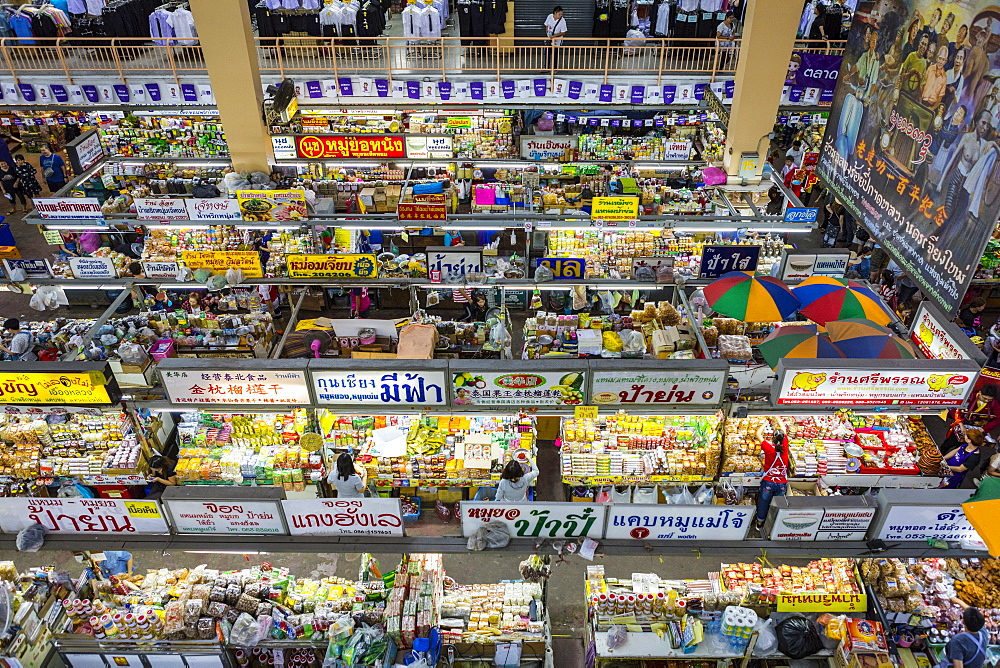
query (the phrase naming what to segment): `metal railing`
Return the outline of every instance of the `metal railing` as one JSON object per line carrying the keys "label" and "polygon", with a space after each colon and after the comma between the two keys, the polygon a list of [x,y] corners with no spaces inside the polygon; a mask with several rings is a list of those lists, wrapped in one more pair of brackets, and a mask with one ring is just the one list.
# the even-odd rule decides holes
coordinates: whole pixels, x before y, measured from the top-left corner
{"label": "metal railing", "polygon": [[[520,38],[493,36],[486,38],[441,37],[428,40],[410,40],[394,37],[332,39],[308,37],[255,38],[261,73],[266,76],[377,76],[391,79],[409,75],[443,77],[469,73],[498,79],[509,76],[545,76],[553,79],[570,75],[601,76],[605,82],[612,76],[636,75],[659,84],[664,76],[686,74],[716,78],[734,74],[742,40],[723,43],[712,40],[680,38],[654,38],[643,40],[641,46],[625,47],[621,40],[568,38],[554,48],[546,38]],[[71,84],[76,76],[108,73],[124,81],[127,76],[170,76],[178,83],[181,76],[208,73],[200,46],[177,40],[158,45],[144,38],[4,38],[0,44],[1,64],[17,81],[21,76],[63,74]],[[844,42],[796,41],[796,50],[835,55],[843,52]]]}

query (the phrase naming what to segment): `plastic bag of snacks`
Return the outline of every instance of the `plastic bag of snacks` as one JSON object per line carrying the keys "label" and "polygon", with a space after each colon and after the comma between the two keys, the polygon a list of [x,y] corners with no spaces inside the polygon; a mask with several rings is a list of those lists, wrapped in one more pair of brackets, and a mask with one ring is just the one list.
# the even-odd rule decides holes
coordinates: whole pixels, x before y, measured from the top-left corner
{"label": "plastic bag of snacks", "polygon": [[740,335],[719,335],[717,347],[720,358],[732,360],[748,360],[753,358],[753,354],[751,344],[748,337]]}

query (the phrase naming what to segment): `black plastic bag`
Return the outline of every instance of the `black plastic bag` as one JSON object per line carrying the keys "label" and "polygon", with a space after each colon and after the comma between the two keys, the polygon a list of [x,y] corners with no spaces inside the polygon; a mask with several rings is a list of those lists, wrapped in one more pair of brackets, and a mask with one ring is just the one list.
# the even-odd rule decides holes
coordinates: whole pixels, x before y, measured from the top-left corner
{"label": "black plastic bag", "polygon": [[777,636],[777,645],[780,652],[793,659],[801,659],[817,653],[823,649],[823,644],[812,620],[802,615],[793,615],[779,622],[775,627],[775,632]]}

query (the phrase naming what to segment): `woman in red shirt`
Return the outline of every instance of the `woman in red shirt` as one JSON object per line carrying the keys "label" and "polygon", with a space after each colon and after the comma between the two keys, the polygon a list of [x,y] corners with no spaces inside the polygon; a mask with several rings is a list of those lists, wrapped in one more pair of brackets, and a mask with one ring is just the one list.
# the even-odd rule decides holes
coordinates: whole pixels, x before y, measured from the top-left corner
{"label": "woman in red shirt", "polygon": [[769,442],[762,438],[763,425],[758,432],[758,436],[761,440],[761,449],[764,455],[763,470],[763,475],[758,494],[756,520],[758,529],[762,529],[773,496],[785,496],[787,488],[788,454],[787,449],[787,438],[781,429],[775,429]]}

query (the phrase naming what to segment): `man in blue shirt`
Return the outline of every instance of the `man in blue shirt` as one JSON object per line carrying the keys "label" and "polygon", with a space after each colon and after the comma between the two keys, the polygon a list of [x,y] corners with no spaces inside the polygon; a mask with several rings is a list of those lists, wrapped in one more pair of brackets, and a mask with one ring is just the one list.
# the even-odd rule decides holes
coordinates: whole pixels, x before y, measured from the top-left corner
{"label": "man in blue shirt", "polygon": [[41,150],[40,165],[49,190],[52,194],[56,193],[66,185],[65,162],[62,157],[52,152],[48,146],[43,146]]}
{"label": "man in blue shirt", "polygon": [[100,569],[105,577],[116,575],[128,574],[132,572],[133,564],[133,558],[130,552],[124,551],[103,551],[105,559],[99,563]]}
{"label": "man in blue shirt", "polygon": [[986,653],[989,643],[989,634],[984,630],[985,622],[984,616],[978,608],[968,607],[963,612],[963,621],[966,631],[953,636],[945,648],[945,655],[951,663],[953,668],[981,668],[986,660]]}

